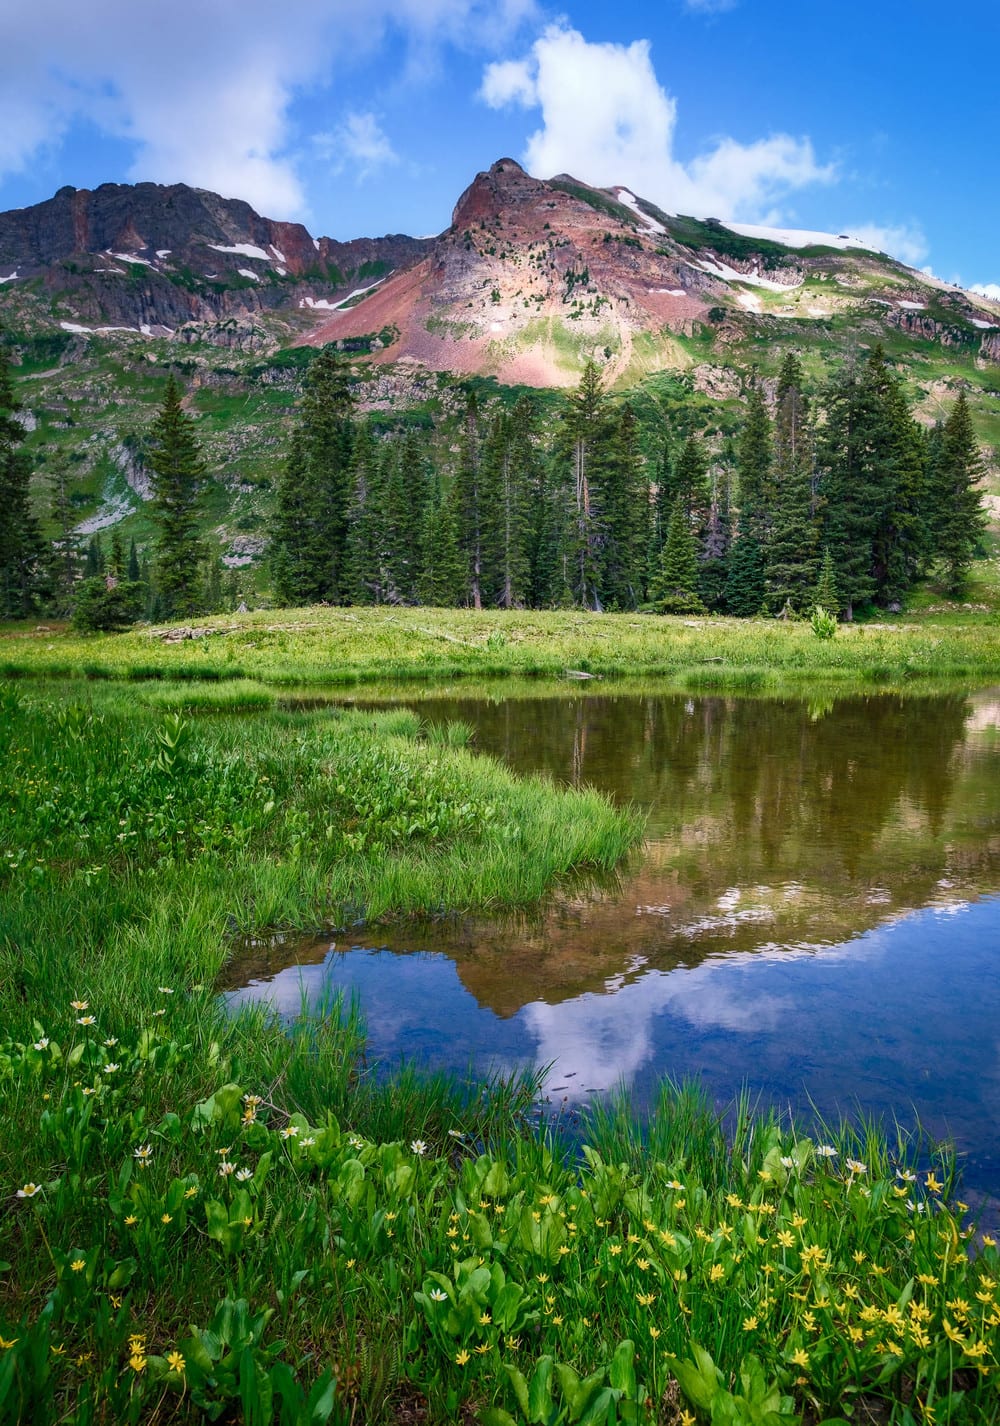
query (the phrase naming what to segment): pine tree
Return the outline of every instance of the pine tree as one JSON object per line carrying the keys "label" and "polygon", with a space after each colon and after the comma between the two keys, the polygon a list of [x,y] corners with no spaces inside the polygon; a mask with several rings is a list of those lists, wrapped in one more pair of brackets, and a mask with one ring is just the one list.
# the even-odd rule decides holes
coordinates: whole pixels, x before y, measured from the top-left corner
{"label": "pine tree", "polygon": [[458,467],[455,480],[461,547],[468,565],[470,582],[470,601],[474,609],[481,610],[483,605],[484,526],[486,518],[485,502],[482,484],[481,457],[482,430],[477,398],[474,391],[470,391],[467,397]]}
{"label": "pine tree", "polygon": [[490,604],[509,609],[524,606],[530,576],[527,543],[528,513],[527,467],[534,452],[525,449],[524,437],[513,416],[500,412],[493,419],[484,448],[482,466],[482,487],[484,495],[484,554],[482,565],[484,596]]}
{"label": "pine tree", "polygon": [[986,525],[986,519],[978,486],[983,474],[982,456],[976,441],[964,390],[959,396],[943,428],[938,457],[933,471],[934,487],[930,495],[934,518],[935,553],[947,593],[954,597],[963,593],[969,568]]}
{"label": "pine tree", "polygon": [[91,578],[104,572],[105,566],[105,561],[101,539],[99,535],[93,534],[89,540],[86,548],[83,573],[83,578]]}
{"label": "pine tree", "polygon": [[840,610],[840,598],[836,582],[836,575],[830,550],[824,549],[817,582],[814,592],[813,604],[831,614],[838,614]]}
{"label": "pine tree", "polygon": [[769,533],[764,549],[766,602],[772,612],[778,613],[789,607],[801,613],[808,607],[816,577],[817,520],[813,481],[813,462],[808,417],[808,404],[804,393],[801,365],[792,353],[784,359],[779,375],[774,431],[773,505],[769,521]]}
{"label": "pine tree", "polygon": [[732,547],[724,592],[724,602],[727,612],[738,617],[753,617],[761,613],[764,606],[766,589],[764,556],[760,543],[754,535],[740,532]]}
{"label": "pine tree", "polygon": [[402,439],[394,442],[387,461],[382,527],[380,532],[381,548],[380,562],[383,572],[386,602],[412,604],[419,602],[419,585],[421,574],[421,537],[424,527],[424,516],[429,490],[428,474],[424,452],[418,435],[411,430]]}
{"label": "pine tree", "polygon": [[460,547],[457,502],[453,488],[444,491],[436,478],[425,507],[421,533],[422,565],[417,584],[417,592],[421,604],[442,608],[456,607],[465,603],[469,584],[467,567]]}
{"label": "pine tree", "polygon": [[767,543],[775,497],[772,423],[755,373],[747,399],[746,416],[738,441],[737,456],[739,504],[739,528],[741,536],[753,536],[759,548]]}
{"label": "pine tree", "polygon": [[557,456],[567,493],[568,517],[564,526],[561,556],[565,585],[575,603],[586,608],[601,609],[598,511],[594,497],[606,428],[605,400],[599,372],[593,362],[587,362],[575,392],[568,398],[557,448]]}
{"label": "pine tree", "polygon": [[52,562],[53,581],[58,604],[65,613],[71,608],[74,586],[78,576],[78,556],[73,536],[74,514],[69,493],[69,464],[66,452],[58,446],[49,457],[48,463],[51,517],[59,533],[53,545]]}
{"label": "pine tree", "polygon": [[660,570],[650,589],[650,602],[659,613],[704,613],[704,607],[697,594],[698,564],[696,544],[687,509],[682,494],[677,494],[662,555]]}
{"label": "pine tree", "polygon": [[731,476],[727,465],[718,465],[713,469],[712,496],[703,554],[698,573],[698,587],[700,598],[709,610],[723,610],[732,546]]}
{"label": "pine tree", "polygon": [[160,412],[152,427],[148,462],[153,478],[152,516],[158,528],[154,574],[163,617],[191,614],[195,610],[199,593],[199,567],[202,556],[202,546],[198,536],[199,499],[205,472],[193,420],[181,410],[181,389],[170,374]]}
{"label": "pine tree", "polygon": [[277,492],[271,564],[276,593],[281,603],[292,604],[341,601],[348,582],[345,564],[351,484],[350,464],[354,436],[353,399],[347,366],[332,346],[323,349],[309,367],[297,426]]}
{"label": "pine tree", "polygon": [[350,470],[351,496],[348,508],[348,533],[345,547],[344,596],[349,603],[365,605],[382,603],[385,594],[380,557],[380,530],[384,515],[384,485],[382,477],[382,461],[370,428],[364,423],[356,432],[352,453]]}
{"label": "pine tree", "polygon": [[599,480],[600,527],[599,538],[599,584],[603,605],[608,608],[635,609],[642,598],[644,579],[644,556],[649,543],[649,499],[639,442],[639,427],[635,409],[626,402],[609,422]]}
{"label": "pine tree", "polygon": [[17,416],[21,406],[15,395],[8,360],[0,348],[0,618],[23,618],[35,610],[46,591],[47,579],[46,561],[47,549],[31,506],[29,485],[31,466],[28,456],[21,448],[25,431]]}

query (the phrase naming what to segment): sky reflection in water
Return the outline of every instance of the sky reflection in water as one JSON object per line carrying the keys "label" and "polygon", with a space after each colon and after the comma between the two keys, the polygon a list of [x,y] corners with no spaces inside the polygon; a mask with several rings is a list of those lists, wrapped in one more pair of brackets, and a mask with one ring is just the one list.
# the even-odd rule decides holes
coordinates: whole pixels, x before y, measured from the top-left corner
{"label": "sky reflection in water", "polygon": [[234,969],[232,1000],[263,997],[288,1016],[340,989],[358,999],[368,1025],[370,1055],[391,1067],[403,1059],[459,1072],[553,1065],[547,1084],[552,1101],[577,1103],[625,1083],[640,1107],[651,1104],[659,1078],[698,1076],[720,1104],[746,1084],[770,1103],[834,1117],[861,1109],[953,1136],[967,1157],[967,1188],[1000,1197],[1000,901],[1000,708],[994,694],[967,698],[848,698],[818,710],[801,702],[608,696],[510,703],[436,702],[421,711],[436,719],[463,718],[477,729],[477,745],[525,771],[543,770],[565,782],[589,782],[650,808],[651,844],[618,886],[589,895],[565,893],[534,921],[440,923],[375,930],[360,946],[284,946]]}

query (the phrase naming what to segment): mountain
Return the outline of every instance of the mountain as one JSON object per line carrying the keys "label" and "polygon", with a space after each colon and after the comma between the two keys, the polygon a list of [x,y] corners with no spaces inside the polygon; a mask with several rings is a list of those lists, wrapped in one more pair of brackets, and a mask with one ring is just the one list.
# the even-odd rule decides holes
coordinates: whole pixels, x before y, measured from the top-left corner
{"label": "mountain", "polygon": [[[929,424],[947,414],[959,389],[965,391],[988,462],[988,504],[1000,518],[1000,305],[920,273],[844,234],[800,233],[668,214],[624,187],[597,189],[564,174],[543,182],[505,157],[477,175],[458,200],[449,229],[432,239],[391,236],[341,243],[259,215],[248,204],[182,185],[102,185],[93,191],[64,188],[44,204],[0,214],[0,337],[12,353],[43,500],[47,463],[62,451],[69,465],[78,535],[119,526],[142,542],[150,537],[143,444],[169,368],[182,374],[213,479],[210,526],[228,565],[251,564],[265,547],[276,471],[283,458],[305,368],[317,348],[332,341],[354,361],[358,402],[384,431],[414,420],[434,429],[443,457],[454,447],[465,382],[477,380],[498,396],[504,384],[549,389],[573,386],[588,359],[602,367],[606,385],[631,396],[650,443],[664,416],[698,428],[716,445],[739,430],[748,375],[756,367],[768,389],[786,352],[795,350],[811,382],[819,383],[855,354],[882,344],[919,418]],[[559,406],[555,390],[540,403],[547,420]]]}
{"label": "mountain", "polygon": [[94,190],[61,188],[50,201],[0,214],[0,279],[8,307],[23,296],[22,318],[44,322],[44,310],[32,311],[31,298],[41,298],[62,330],[123,328],[163,337],[178,335],[186,340],[223,335],[212,328],[242,324],[242,344],[250,349],[267,343],[265,329],[253,330],[255,320],[268,313],[332,307],[356,286],[363,286],[420,257],[429,243],[400,235],[343,243],[311,236],[303,225],[262,218],[247,203],[183,185],[105,184]]}
{"label": "mountain", "polygon": [[564,174],[547,181],[533,179],[507,157],[478,175],[456,204],[451,226],[417,264],[391,277],[354,309],[330,314],[303,340],[315,344],[356,338],[375,329],[396,328],[398,339],[376,357],[381,362],[410,357],[435,369],[494,374],[501,382],[565,386],[589,356],[607,368],[609,381],[631,384],[652,370],[690,365],[676,339],[706,336],[720,354],[758,337],[782,334],[804,344],[835,341],[847,327],[864,336],[901,334],[966,353],[980,362],[1000,364],[1000,306],[915,271],[845,235],[799,234],[670,216],[623,188],[595,189]]}

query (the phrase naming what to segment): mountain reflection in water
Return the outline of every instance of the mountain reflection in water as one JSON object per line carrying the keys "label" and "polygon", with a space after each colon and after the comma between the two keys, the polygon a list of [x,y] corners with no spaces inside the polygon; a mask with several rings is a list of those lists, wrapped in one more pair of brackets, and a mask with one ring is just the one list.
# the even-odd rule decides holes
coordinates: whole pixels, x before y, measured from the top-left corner
{"label": "mountain reflection in water", "polygon": [[625,1083],[640,1107],[651,1103],[659,1077],[699,1076],[716,1099],[726,1101],[745,1083],[771,1103],[833,1116],[858,1109],[921,1121],[935,1135],[951,1134],[968,1158],[968,1186],[1000,1197],[1000,830],[1000,703],[997,696],[853,697],[822,702],[600,693],[503,701],[436,699],[419,705],[425,718],[472,724],[478,750],[501,758],[520,772],[543,771],[559,782],[591,785],[649,810],[648,845],[613,885],[564,887],[536,917],[425,922],[368,929],[358,940],[262,947],[230,966],[231,999],[266,998],[287,1015],[339,988],[358,998],[368,1024],[370,1054],[391,1066],[403,1059],[459,1070],[551,1065],[551,1097],[575,1102]]}

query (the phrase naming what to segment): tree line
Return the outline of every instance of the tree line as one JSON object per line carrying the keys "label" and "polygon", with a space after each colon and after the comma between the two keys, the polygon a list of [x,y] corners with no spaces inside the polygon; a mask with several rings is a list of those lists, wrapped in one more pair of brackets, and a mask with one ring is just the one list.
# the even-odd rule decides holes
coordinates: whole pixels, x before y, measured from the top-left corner
{"label": "tree line", "polygon": [[[531,395],[483,409],[474,393],[467,396],[458,441],[443,460],[432,433],[416,429],[381,437],[357,410],[349,368],[331,347],[310,364],[288,454],[277,481],[267,567],[277,603],[419,604],[487,608],[572,607],[669,613],[804,614],[817,606],[848,619],[864,608],[900,608],[916,582],[933,574],[951,596],[960,594],[986,525],[978,488],[983,466],[963,392],[946,419],[928,431],[914,419],[898,377],[879,348],[811,393],[795,355],[786,356],[772,392],[754,375],[746,391],[744,420],[735,438],[713,448],[698,434],[681,439],[668,428],[644,434],[631,402],[611,399],[592,363],[546,430]],[[81,571],[69,520],[65,465],[55,461],[51,506],[61,537],[45,541],[29,495],[30,466],[8,364],[0,359],[0,616],[22,617],[71,596],[80,627],[120,627],[139,617],[182,617],[234,599],[199,533],[206,472],[194,420],[182,409],[182,391],[171,375],[147,444],[157,536],[151,552],[92,539]]]}
{"label": "tree line", "polygon": [[641,452],[639,422],[630,402],[610,399],[592,363],[565,402],[554,431],[543,437],[533,399],[485,412],[469,395],[457,454],[444,468],[425,432],[379,440],[357,419],[347,371],[333,352],[323,352],[311,366],[291,452],[279,482],[271,548],[274,591],[280,603],[422,604],[501,608],[574,606],[596,610],[648,609],[657,612],[804,613],[817,605],[848,618],[863,607],[899,608],[916,582],[934,573],[952,596],[961,592],[986,524],[978,488],[983,469],[964,392],[945,421],[928,431],[913,418],[898,377],[878,348],[863,365],[850,365],[811,400],[798,359],[790,354],[782,364],[771,406],[758,379],[750,382],[742,428],[730,449],[713,453],[696,434],[677,442],[668,429],[659,434],[659,457],[651,462]]}

